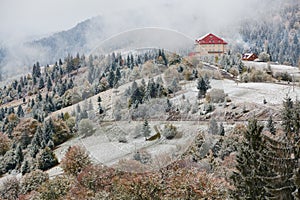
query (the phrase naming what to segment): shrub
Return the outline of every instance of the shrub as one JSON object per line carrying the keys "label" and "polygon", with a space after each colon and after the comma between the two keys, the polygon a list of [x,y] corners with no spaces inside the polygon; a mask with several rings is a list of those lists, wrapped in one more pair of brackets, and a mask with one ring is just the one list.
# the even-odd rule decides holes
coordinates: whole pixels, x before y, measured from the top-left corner
{"label": "shrub", "polygon": [[5,133],[4,135],[1,131],[0,134],[0,155],[4,155],[9,149],[11,145],[11,141]]}
{"label": "shrub", "polygon": [[85,137],[91,136],[91,135],[95,133],[96,130],[95,125],[90,119],[82,119],[79,124],[79,134]]}
{"label": "shrub", "polygon": [[62,160],[61,162],[61,166],[66,173],[69,174],[76,176],[77,175],[81,172],[81,170],[91,164],[91,161],[87,152],[82,147],[78,146],[73,146],[69,148],[65,156]]}
{"label": "shrub", "polygon": [[72,182],[73,181],[69,178],[65,176],[57,176],[53,179],[51,179],[46,182],[44,182],[41,186],[38,191],[39,192],[37,196],[36,195],[36,199],[43,200],[52,200],[63,199],[63,198],[67,193],[70,189]]}
{"label": "shrub", "polygon": [[21,191],[24,195],[25,194],[29,192],[33,191],[40,187],[42,183],[46,182],[49,178],[49,176],[47,173],[40,170],[36,170],[32,172],[27,174],[22,178],[21,183]]}
{"label": "shrub", "polygon": [[258,57],[260,61],[266,62],[270,61],[270,55],[266,52],[261,52]]}
{"label": "shrub", "polygon": [[169,140],[174,138],[178,133],[176,126],[175,126],[171,124],[166,124],[168,125],[165,125],[163,132],[163,136],[167,137],[166,138],[166,139],[170,139]]}
{"label": "shrub", "polygon": [[134,160],[141,162],[142,164],[146,164],[151,162],[151,154],[144,150],[140,150],[142,151],[137,151],[133,156]]}
{"label": "shrub", "polygon": [[111,185],[111,181],[113,177],[115,174],[115,170],[112,168],[108,168],[103,166],[97,165],[91,165],[85,168],[84,168],[80,174],[78,174],[77,179],[78,183],[86,188],[95,192],[109,188]]}
{"label": "shrub", "polygon": [[245,82],[261,82],[272,81],[272,76],[263,71],[259,70],[252,69],[250,73],[246,73],[242,75],[242,81]]}
{"label": "shrub", "polygon": [[54,129],[52,137],[52,139],[55,145],[58,145],[66,141],[72,137],[72,135],[69,128],[65,122],[61,119],[58,118],[53,120]]}
{"label": "shrub", "polygon": [[71,117],[67,119],[66,122],[66,123],[70,130],[72,130],[75,126],[76,122],[74,117]]}
{"label": "shrub", "polygon": [[7,200],[14,200],[18,199],[18,198],[20,191],[20,185],[19,180],[15,177],[12,177],[4,179],[0,187],[0,199]]}
{"label": "shrub", "polygon": [[292,80],[292,76],[286,72],[276,72],[274,77],[278,80],[287,81],[291,82]]}
{"label": "shrub", "polygon": [[225,95],[224,90],[220,89],[212,89],[211,91],[207,93],[206,98],[206,100],[210,103],[220,103],[225,101],[226,93]]}

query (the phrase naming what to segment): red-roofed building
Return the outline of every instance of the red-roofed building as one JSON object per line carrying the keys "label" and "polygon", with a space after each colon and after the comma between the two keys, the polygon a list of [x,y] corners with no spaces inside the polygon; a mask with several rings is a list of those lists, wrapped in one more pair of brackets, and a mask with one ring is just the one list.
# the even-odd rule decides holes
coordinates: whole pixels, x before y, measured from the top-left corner
{"label": "red-roofed building", "polygon": [[249,61],[253,61],[259,57],[255,54],[253,53],[245,53],[244,55],[243,53],[242,60]]}
{"label": "red-roofed building", "polygon": [[212,55],[219,56],[227,52],[227,45],[228,43],[223,40],[224,39],[218,37],[211,33],[208,34],[198,39],[196,39],[195,44],[195,52],[201,55]]}

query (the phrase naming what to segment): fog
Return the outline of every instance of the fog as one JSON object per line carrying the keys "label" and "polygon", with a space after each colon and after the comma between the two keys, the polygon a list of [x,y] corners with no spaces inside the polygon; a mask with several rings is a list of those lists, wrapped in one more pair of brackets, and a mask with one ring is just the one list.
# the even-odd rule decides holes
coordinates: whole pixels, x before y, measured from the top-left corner
{"label": "fog", "polygon": [[[129,1],[115,0],[110,1],[102,0],[28,0],[24,1],[20,0],[0,0],[0,44],[9,48],[8,53],[11,58],[6,61],[6,66],[10,67],[15,65],[22,66],[29,63],[33,60],[41,58],[40,55],[46,54],[40,50],[31,50],[26,47],[23,48],[23,43],[49,36],[54,33],[69,29],[75,26],[76,24],[92,17],[99,16],[103,25],[102,36],[97,38],[97,32],[86,32],[87,43],[92,45],[113,35],[131,29],[147,27],[159,27],[176,30],[181,32],[190,38],[197,38],[209,32],[213,32],[223,37],[232,37],[231,33],[235,33],[239,23],[242,19],[254,17],[265,11],[270,2],[283,2],[279,0],[276,1],[266,0],[262,2],[257,0],[211,0],[207,1],[199,0],[127,0]],[[95,48],[95,46],[89,46],[89,48]],[[20,57],[24,58],[16,62]]]}
{"label": "fog", "polygon": [[[131,0],[127,1],[117,0],[110,1],[102,0],[80,0],[76,1],[70,0],[28,0],[24,1],[20,0],[0,0],[0,19],[1,29],[0,33],[1,41],[13,41],[18,39],[31,38],[39,36],[45,36],[55,32],[69,29],[74,26],[79,22],[98,15],[110,16],[126,14],[130,11],[133,17],[138,15],[141,19],[131,19],[144,21],[145,26],[161,26],[170,28],[179,29],[191,35],[196,34],[198,30],[207,29],[215,31],[229,24],[236,20],[252,13],[255,8],[262,4],[257,0],[248,1],[242,0],[211,0],[207,1],[199,0],[154,0],[150,1],[146,0]],[[120,25],[126,23],[126,21],[119,21]]]}

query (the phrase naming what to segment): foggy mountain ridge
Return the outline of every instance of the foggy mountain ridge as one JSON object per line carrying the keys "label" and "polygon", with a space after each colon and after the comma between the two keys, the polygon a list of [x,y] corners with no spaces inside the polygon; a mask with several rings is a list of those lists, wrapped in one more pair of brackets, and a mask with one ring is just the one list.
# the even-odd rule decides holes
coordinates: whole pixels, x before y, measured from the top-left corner
{"label": "foggy mountain ridge", "polygon": [[[211,32],[223,38],[233,46],[238,46],[239,53],[246,46],[250,46],[252,50],[257,45],[261,45],[256,49],[261,50],[263,47],[262,42],[257,43],[252,37],[245,40],[245,34],[240,33],[242,23],[246,20],[254,19],[259,22],[259,19],[264,16],[270,16],[273,12],[269,12],[271,9],[279,11],[283,9],[278,7],[284,3],[281,1],[273,1],[268,8],[268,1],[261,2],[258,6],[254,6],[257,2],[246,3],[245,6],[234,1],[229,1],[226,8],[222,9],[215,6],[211,7],[212,2],[204,5],[207,9],[200,12],[198,8],[191,6],[194,2],[190,5],[177,1],[172,3],[164,4],[159,7],[144,9],[128,9],[110,13],[105,13],[92,18],[87,19],[79,23],[70,29],[52,34],[52,35],[13,46],[8,46],[2,55],[4,62],[0,63],[1,66],[5,66],[3,71],[8,70],[14,71],[14,67],[32,66],[38,60],[42,65],[51,64],[60,58],[63,59],[69,54],[74,55],[77,53],[82,54],[87,54],[100,45],[104,40],[106,47],[109,42],[105,41],[113,36],[126,31],[146,27],[161,27],[164,29],[176,30],[185,34],[191,38],[197,38],[209,32]],[[285,1],[285,4],[294,3],[297,1]],[[193,47],[193,41],[191,41],[191,47]],[[179,4],[182,6],[178,9]],[[278,48],[274,45],[273,48]]]}

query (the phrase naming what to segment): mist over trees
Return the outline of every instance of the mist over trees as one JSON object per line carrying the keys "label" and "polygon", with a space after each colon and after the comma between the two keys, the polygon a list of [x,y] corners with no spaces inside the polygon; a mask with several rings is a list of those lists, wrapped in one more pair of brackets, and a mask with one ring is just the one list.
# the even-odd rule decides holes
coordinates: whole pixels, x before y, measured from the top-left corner
{"label": "mist over trees", "polygon": [[300,17],[300,13],[299,2],[290,1],[286,3],[279,3],[282,7],[278,9],[274,9],[267,13],[265,13],[261,16],[257,18],[254,17],[250,19],[243,20],[239,29],[239,33],[241,34],[243,40],[247,45],[244,51],[256,53],[258,56],[262,51],[270,55],[270,60],[281,63],[288,64],[295,66],[299,65],[300,53],[300,22],[299,24]]}

